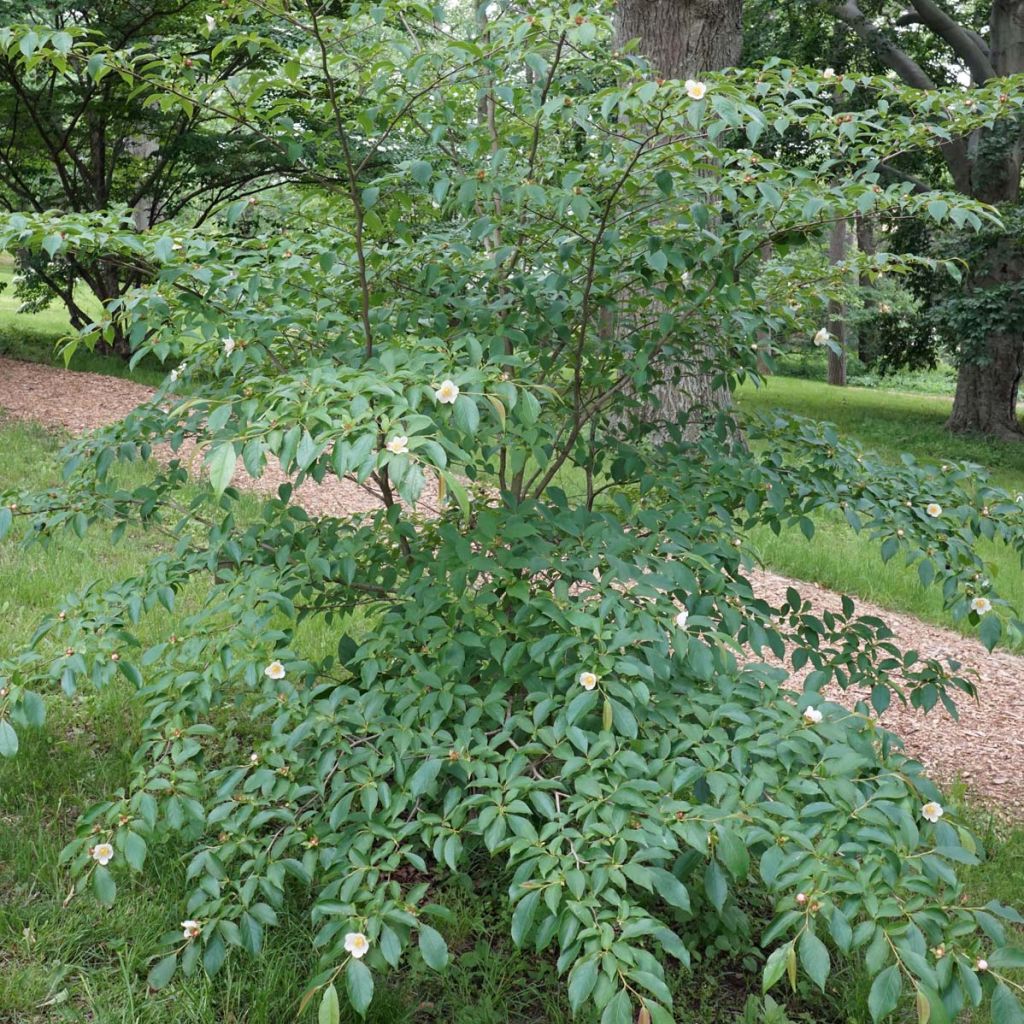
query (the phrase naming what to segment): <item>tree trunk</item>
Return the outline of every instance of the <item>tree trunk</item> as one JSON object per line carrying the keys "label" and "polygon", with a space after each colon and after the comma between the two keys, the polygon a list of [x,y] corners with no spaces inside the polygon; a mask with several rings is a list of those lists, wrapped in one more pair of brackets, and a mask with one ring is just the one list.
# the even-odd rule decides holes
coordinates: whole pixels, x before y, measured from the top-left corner
{"label": "tree trunk", "polygon": [[[841,350],[838,354],[831,348],[827,349],[828,368],[827,381],[829,385],[845,387],[847,380],[847,329],[845,304],[835,299],[829,301],[829,315],[828,330],[832,337],[838,344]],[[845,260],[847,253],[849,232],[845,220],[837,220],[831,229],[829,243],[829,262],[833,267]]]}
{"label": "tree trunk", "polygon": [[742,47],[742,0],[620,0],[616,9],[616,42],[620,47],[633,38],[640,39],[640,51],[663,76],[670,78],[683,79],[738,64]]}
{"label": "tree trunk", "polygon": [[[860,216],[856,217],[856,240],[858,249],[862,254],[873,255],[877,252],[874,223],[869,217]],[[857,338],[856,353],[861,364],[866,365],[870,364],[865,335],[869,332],[865,331],[863,319]],[[871,284],[870,275],[862,272],[858,282],[862,292],[866,292]]]}
{"label": "tree trunk", "polygon": [[[994,332],[986,338],[985,347],[980,359],[976,357],[960,364],[954,403],[946,428],[954,432],[974,432],[988,434],[1004,440],[1024,440],[1024,433],[1016,409],[1017,400],[1024,367],[1024,338],[1013,332],[1002,333]],[[972,277],[971,288],[978,291],[1024,280],[1024,255],[1014,239],[1004,237],[991,253],[986,267]]]}
{"label": "tree trunk", "polygon": [[[615,17],[616,46],[622,47],[632,39],[639,38],[639,50],[657,72],[667,78],[685,79],[734,65],[739,61],[742,45],[742,20],[743,0],[619,0]],[[672,423],[681,415],[692,410],[706,410],[706,418],[731,405],[728,388],[714,385],[714,373],[700,367],[699,355],[692,365],[651,365],[658,381],[651,385],[645,398],[643,416],[646,422]],[[690,437],[699,432],[699,424],[692,424],[687,432]]]}

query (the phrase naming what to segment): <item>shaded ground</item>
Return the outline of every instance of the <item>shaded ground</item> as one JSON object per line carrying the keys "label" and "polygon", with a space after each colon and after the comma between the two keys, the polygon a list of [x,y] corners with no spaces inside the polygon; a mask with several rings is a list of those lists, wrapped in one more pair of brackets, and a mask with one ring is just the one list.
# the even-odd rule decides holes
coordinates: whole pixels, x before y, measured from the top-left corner
{"label": "shaded ground", "polygon": [[[999,651],[988,653],[978,641],[909,616],[858,601],[857,612],[882,617],[894,632],[894,643],[928,657],[959,660],[963,674],[976,676],[981,702],[960,701],[960,723],[952,721],[941,709],[926,715],[894,705],[881,719],[886,726],[904,738],[908,752],[926,765],[935,777],[946,782],[961,778],[975,794],[1016,818],[1024,818],[1024,658]],[[153,394],[153,389],[125,380],[0,358],[0,409],[7,415],[78,433],[116,420]],[[308,480],[296,493],[297,501],[311,513],[337,515],[375,508],[378,499],[353,483],[332,477],[320,486]],[[795,581],[769,572],[758,571],[752,575],[759,593],[776,604],[785,600],[785,589]],[[273,492],[287,478],[277,469],[271,469],[255,482],[240,470],[234,484],[264,493]],[[794,585],[818,608],[840,608],[840,595],[801,580]],[[847,705],[856,699],[854,695],[830,690],[827,697]]]}

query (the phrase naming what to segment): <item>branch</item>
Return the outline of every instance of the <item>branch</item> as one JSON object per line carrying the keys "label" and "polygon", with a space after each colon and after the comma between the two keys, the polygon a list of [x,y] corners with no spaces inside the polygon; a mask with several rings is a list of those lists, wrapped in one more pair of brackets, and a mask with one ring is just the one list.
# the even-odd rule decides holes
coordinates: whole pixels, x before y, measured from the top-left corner
{"label": "branch", "polygon": [[[919,89],[935,89],[936,85],[925,71],[903,50],[893,42],[862,13],[855,0],[833,1],[828,4],[834,16],[846,23],[866,45],[870,47],[886,65],[896,72],[906,84]],[[972,171],[967,146],[963,139],[956,139],[942,144],[941,148],[957,189],[970,195]]]}
{"label": "branch", "polygon": [[935,84],[930,77],[908,54],[894,43],[863,14],[855,0],[845,0],[845,2],[831,2],[829,6],[834,16],[846,23],[857,34],[859,38],[873,50],[885,64],[897,73],[903,81],[915,88],[924,89],[935,89]]}
{"label": "branch", "polygon": [[967,65],[976,83],[981,84],[993,77],[997,76],[989,57],[979,47],[970,33],[932,0],[911,0],[921,23],[946,42]]}

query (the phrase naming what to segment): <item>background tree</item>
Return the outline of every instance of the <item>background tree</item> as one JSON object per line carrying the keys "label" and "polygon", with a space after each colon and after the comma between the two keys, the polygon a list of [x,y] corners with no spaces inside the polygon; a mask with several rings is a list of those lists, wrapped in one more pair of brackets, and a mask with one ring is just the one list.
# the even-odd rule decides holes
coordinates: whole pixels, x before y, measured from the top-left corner
{"label": "background tree", "polygon": [[[912,0],[911,6],[882,3],[863,8],[854,0],[822,2],[823,9],[853,32],[864,43],[870,54],[915,89],[932,90],[945,81],[968,81],[975,86],[1024,71],[1024,0],[998,0],[987,4],[963,3],[952,6],[953,12],[933,0]],[[959,368],[956,395],[948,426],[955,431],[978,431],[1009,439],[1024,439],[1016,408],[1020,382],[1024,368],[1024,339],[1019,311],[1024,301],[1024,252],[1013,230],[991,235],[983,252],[974,247],[962,300],[951,305],[964,311],[955,321],[963,331],[958,342]],[[1024,125],[1018,117],[961,137],[950,136],[938,144],[955,187],[966,195],[1013,212],[1020,202],[1022,160],[1024,156]],[[930,67],[913,54],[924,36],[933,55]]]}
{"label": "background tree", "polygon": [[[185,217],[183,223],[202,224],[225,199],[253,195],[293,169],[287,152],[200,105],[170,108],[141,83],[140,73],[156,52],[177,62],[185,89],[192,83],[208,83],[229,90],[231,77],[259,62],[259,53],[240,50],[215,56],[222,6],[205,0],[180,0],[158,5],[131,0],[49,0],[45,3],[8,3],[0,14],[0,207],[13,211],[61,210],[68,213],[125,208],[141,231],[167,219]],[[25,295],[30,301],[56,295],[67,307],[73,326],[79,330],[94,319],[75,295],[79,281],[105,306],[116,302],[147,273],[138,262],[68,254],[56,259],[52,250],[18,254]],[[89,67],[72,57],[72,42],[84,34],[129,57],[117,74],[100,64]],[[62,61],[33,61],[39,35],[31,30],[12,35],[11,26],[22,20],[57,33],[50,37]],[[118,318],[113,318],[107,340],[115,351],[126,356],[131,348]]]}

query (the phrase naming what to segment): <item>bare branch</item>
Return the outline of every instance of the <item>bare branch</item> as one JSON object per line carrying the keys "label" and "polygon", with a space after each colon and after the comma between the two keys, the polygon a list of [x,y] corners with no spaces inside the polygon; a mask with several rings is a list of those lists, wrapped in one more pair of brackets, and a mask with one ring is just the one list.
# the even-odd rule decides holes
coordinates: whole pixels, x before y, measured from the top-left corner
{"label": "bare branch", "polygon": [[981,84],[991,78],[997,76],[988,56],[980,50],[975,40],[970,33],[932,0],[911,0],[921,23],[946,42],[967,65],[975,82]]}
{"label": "bare branch", "polygon": [[859,38],[875,52],[883,62],[898,74],[907,84],[920,89],[933,89],[937,86],[930,77],[906,52],[899,47],[867,18],[860,9],[855,0],[845,0],[845,2],[833,2],[829,4],[833,14],[848,25],[857,34]]}

